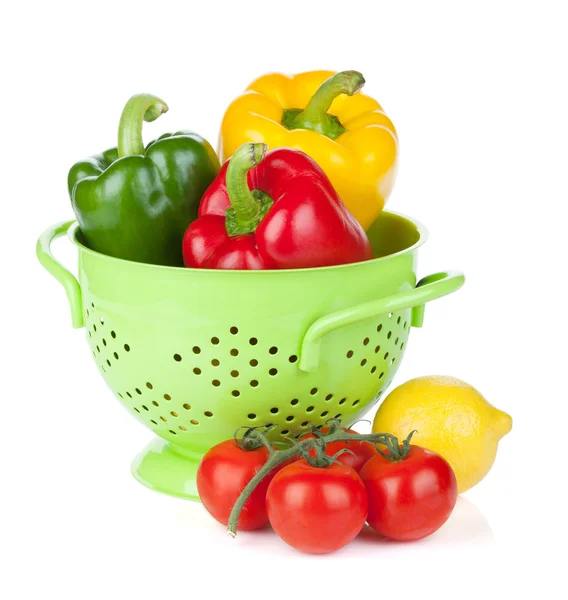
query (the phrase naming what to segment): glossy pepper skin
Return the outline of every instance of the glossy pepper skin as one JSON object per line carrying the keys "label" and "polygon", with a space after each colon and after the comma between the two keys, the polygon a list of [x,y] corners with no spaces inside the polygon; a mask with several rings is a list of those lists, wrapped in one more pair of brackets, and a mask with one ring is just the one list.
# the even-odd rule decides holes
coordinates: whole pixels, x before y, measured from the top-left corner
{"label": "glossy pepper skin", "polygon": [[330,71],[313,71],[292,76],[276,73],[263,76],[251,83],[243,95],[234,100],[227,109],[222,122],[219,141],[219,152],[222,162],[231,156],[243,142],[265,142],[270,148],[287,147],[302,150],[314,159],[324,171],[346,206],[366,230],[379,215],[393,187],[396,174],[398,150],[398,138],[393,124],[376,100],[358,92],[364,83],[363,75],[355,71],[334,72]]}
{"label": "glossy pepper skin", "polygon": [[276,149],[266,153],[266,145],[261,143],[245,143],[236,151],[231,160],[224,164],[217,178],[204,195],[199,208],[199,218],[190,225],[184,237],[183,252],[185,266],[196,268],[229,269],[293,269],[326,266],[363,261],[372,258],[372,252],[368,238],[360,225],[347,210],[324,173],[312,159],[302,152],[285,148]]}
{"label": "glossy pepper skin", "polygon": [[183,266],[181,243],[186,228],[196,217],[201,197],[219,171],[220,165],[214,151],[208,142],[197,134],[185,131],[165,134],[144,147],[142,140],[142,121],[152,121],[168,110],[167,104],[154,96],[143,94],[132,97],[126,105],[120,121],[118,146],[73,165],[68,176],[68,186],[73,208],[86,244],[93,250],[118,258],[139,262],[171,266]]}

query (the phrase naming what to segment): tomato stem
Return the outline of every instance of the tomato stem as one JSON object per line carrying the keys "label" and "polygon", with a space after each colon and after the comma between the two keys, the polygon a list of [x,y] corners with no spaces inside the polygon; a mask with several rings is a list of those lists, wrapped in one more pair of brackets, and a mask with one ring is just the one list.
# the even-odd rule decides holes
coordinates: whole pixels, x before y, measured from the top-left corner
{"label": "tomato stem", "polygon": [[388,453],[381,450],[377,447],[377,451],[385,458],[391,462],[395,463],[403,461],[410,451],[410,442],[414,434],[418,431],[413,429],[401,445],[395,435],[390,435],[384,443],[387,447]]}
{"label": "tomato stem", "polygon": [[[316,456],[318,446],[323,446],[324,451],[326,444],[338,441],[362,441],[390,446],[396,438],[390,434],[384,433],[361,434],[348,432],[341,429],[341,423],[337,418],[329,421],[329,431],[325,434],[314,428],[315,438],[301,439],[299,441],[293,440],[294,444],[289,448],[282,450],[274,450],[266,439],[271,451],[269,458],[263,466],[248,483],[243,490],[233,507],[228,522],[228,532],[232,537],[236,537],[238,521],[242,510],[246,502],[260,482],[274,469],[292,458],[300,456],[312,449],[316,449]],[[258,428],[251,428],[247,432],[251,437],[258,438],[260,442],[262,437],[267,438]],[[339,453],[332,457],[327,457],[334,461]],[[409,443],[411,435],[406,439]]]}

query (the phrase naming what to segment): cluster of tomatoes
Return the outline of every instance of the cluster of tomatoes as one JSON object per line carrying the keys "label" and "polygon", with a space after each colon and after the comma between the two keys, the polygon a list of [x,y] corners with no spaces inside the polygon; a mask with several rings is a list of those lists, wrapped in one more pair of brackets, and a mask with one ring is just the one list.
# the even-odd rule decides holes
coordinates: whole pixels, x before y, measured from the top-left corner
{"label": "cluster of tomatoes", "polygon": [[[387,538],[403,541],[416,540],[430,535],[443,525],[453,510],[457,497],[456,478],[449,464],[438,454],[410,443],[411,434],[401,446],[395,437],[388,434],[359,435],[355,431],[342,429],[338,421],[325,428],[304,436],[290,448],[279,450],[273,448],[261,432],[250,430],[240,439],[228,440],[213,447],[202,459],[197,475],[197,486],[201,501],[210,514],[221,523],[229,526],[229,531],[259,529],[269,524],[286,543],[299,550],[311,553],[326,553],[338,550],[356,537],[366,522],[377,532]],[[364,439],[380,439],[380,445]]]}

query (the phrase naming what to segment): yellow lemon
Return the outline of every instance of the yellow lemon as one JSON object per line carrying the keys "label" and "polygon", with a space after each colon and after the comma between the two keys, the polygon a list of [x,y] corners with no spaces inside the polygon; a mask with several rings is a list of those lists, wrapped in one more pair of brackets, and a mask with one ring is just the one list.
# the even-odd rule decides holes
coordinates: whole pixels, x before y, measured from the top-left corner
{"label": "yellow lemon", "polygon": [[428,376],[411,380],[394,389],[381,404],[373,422],[373,431],[395,434],[401,442],[413,430],[417,430],[412,439],[412,444],[424,447],[436,452],[446,459],[452,467],[457,479],[459,492],[463,492],[474,486],[488,473],[494,462],[499,440],[512,429],[512,418],[492,405],[472,386],[458,379],[445,376]]}

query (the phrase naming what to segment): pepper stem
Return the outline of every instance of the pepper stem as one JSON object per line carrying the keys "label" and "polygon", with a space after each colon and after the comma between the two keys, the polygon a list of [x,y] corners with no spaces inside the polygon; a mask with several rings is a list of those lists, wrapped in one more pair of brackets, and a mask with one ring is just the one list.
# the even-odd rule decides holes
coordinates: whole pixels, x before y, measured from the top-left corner
{"label": "pepper stem", "polygon": [[272,204],[271,200],[268,195],[258,190],[250,191],[248,183],[248,171],[258,165],[264,157],[267,150],[267,145],[263,143],[244,143],[236,151],[229,162],[226,173],[226,181],[227,193],[232,207],[226,211],[226,228],[229,236],[236,236],[254,232],[256,228]]}
{"label": "pepper stem", "polygon": [[168,111],[168,106],[162,99],[150,94],[139,94],[131,97],[126,104],[121,115],[118,132],[118,153],[119,157],[123,157],[133,155],[143,155],[145,150],[142,135],[143,121],[150,122],[155,120],[162,114]]}
{"label": "pepper stem", "polygon": [[329,78],[321,84],[304,109],[286,109],[283,114],[282,123],[288,129],[306,129],[320,133],[334,140],[346,131],[336,116],[328,114],[328,110],[336,97],[342,94],[353,95],[359,91],[366,81],[359,71],[342,71]]}

